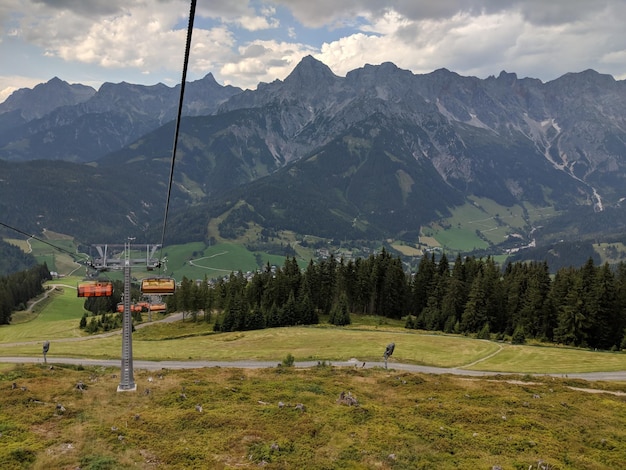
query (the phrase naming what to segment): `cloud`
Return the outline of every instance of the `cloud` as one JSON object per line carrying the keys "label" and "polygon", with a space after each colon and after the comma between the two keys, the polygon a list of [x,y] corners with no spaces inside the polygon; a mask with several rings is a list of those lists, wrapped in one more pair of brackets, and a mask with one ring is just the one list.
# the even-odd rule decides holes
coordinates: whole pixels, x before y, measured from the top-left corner
{"label": "cloud", "polygon": [[79,1],[71,0],[32,0],[32,4],[36,6],[39,5],[44,6],[51,10],[64,11],[71,11],[76,14],[85,17],[95,18],[107,15],[111,15],[117,13],[128,3],[121,0],[83,0]]}
{"label": "cloud", "polygon": [[321,27],[339,20],[357,16],[380,17],[390,11],[394,11],[407,18],[415,21],[444,19],[460,14],[475,16],[517,11],[521,13],[525,20],[532,24],[561,24],[584,19],[587,16],[605,8],[613,2],[609,0],[599,0],[592,2],[585,0],[500,0],[388,0],[384,2],[377,0],[318,0],[314,2],[307,0],[274,0],[275,3],[289,8],[301,23],[310,27]]}
{"label": "cloud", "polygon": [[[567,72],[595,68],[604,73],[612,73],[618,77],[625,75],[623,67],[617,66],[626,49],[626,42],[622,33],[623,4],[599,3],[600,8],[592,11],[587,2],[551,2],[547,7],[541,2],[496,1],[475,2],[447,1],[443,0],[417,18],[417,6],[428,2],[391,1],[385,4],[393,6],[383,11],[372,8],[367,12],[364,8],[359,14],[368,21],[360,27],[361,32],[324,43],[316,57],[328,65],[335,73],[342,74],[365,63],[375,64],[388,61],[417,73],[423,73],[444,67],[465,75],[484,77],[506,70],[525,76],[553,79]],[[559,15],[567,6],[571,6],[573,11]],[[536,5],[536,11],[531,11],[529,4]],[[360,4],[367,7],[368,1]]]}
{"label": "cloud", "polygon": [[31,79],[18,76],[4,75],[0,75],[0,104],[9,97],[11,93],[19,89],[24,88],[32,88],[42,81],[32,78]]}
{"label": "cloud", "polygon": [[[267,82],[286,77],[304,55],[312,54],[340,75],[364,65],[390,61],[416,73],[426,73],[444,67],[464,75],[489,76],[503,70],[544,80],[555,78],[567,72],[591,68],[625,79],[626,38],[621,19],[626,17],[626,2],[622,0],[468,0],[304,0],[217,0],[210,2],[198,2],[190,60],[190,79],[212,72],[219,82],[253,89],[260,81]],[[189,0],[3,0],[0,5],[0,57],[10,50],[32,64],[27,69],[44,75],[40,82],[56,74],[72,81],[65,73],[70,69],[81,71],[81,80],[89,66],[91,81],[104,81],[117,70],[117,77],[151,77],[172,85],[180,78],[189,10]],[[12,84],[0,79],[0,89],[25,83],[32,77],[18,81],[16,72],[11,69]],[[10,65],[0,58],[4,73]],[[36,56],[36,48],[43,50],[43,56]]]}
{"label": "cloud", "polygon": [[240,47],[237,55],[230,61],[224,64],[219,71],[218,76],[224,78],[225,83],[232,84],[246,88],[255,88],[259,82],[271,82],[277,78],[282,79],[288,75],[304,56],[315,53],[314,49],[306,45],[274,41],[263,41],[257,40],[245,46]]}
{"label": "cloud", "polygon": [[[19,24],[20,36],[29,43],[43,48],[49,55],[56,56],[68,61],[74,60],[113,66],[131,65],[137,63],[137,55],[150,53],[150,44],[159,46],[168,41],[175,41],[177,37],[171,35],[177,22],[188,13],[181,6],[187,2],[177,1],[146,0],[128,3],[117,0],[93,0],[77,2],[68,0],[33,0],[20,10]],[[158,49],[154,49],[150,55],[155,55]],[[153,7],[158,3],[158,9]]]}
{"label": "cloud", "polygon": [[[11,13],[2,6],[0,10],[6,19],[13,18],[17,26],[17,34],[23,42],[43,48],[46,58],[60,58],[67,63],[91,64],[108,69],[130,68],[155,73],[166,70],[178,72],[182,66],[189,8],[189,2],[185,0],[141,0],[130,2],[118,0],[35,0],[24,3],[9,0]],[[248,31],[258,31],[278,28],[281,22],[273,16],[276,11],[272,5],[261,5],[258,12],[247,0],[228,0],[206,4],[200,1],[196,11],[196,24],[194,28],[190,68],[199,73],[222,69],[226,64],[229,68],[241,60],[241,70],[250,68],[250,57],[237,58],[237,51],[247,50],[245,46],[237,50],[233,27]],[[198,26],[203,17],[215,20],[210,27]]]}

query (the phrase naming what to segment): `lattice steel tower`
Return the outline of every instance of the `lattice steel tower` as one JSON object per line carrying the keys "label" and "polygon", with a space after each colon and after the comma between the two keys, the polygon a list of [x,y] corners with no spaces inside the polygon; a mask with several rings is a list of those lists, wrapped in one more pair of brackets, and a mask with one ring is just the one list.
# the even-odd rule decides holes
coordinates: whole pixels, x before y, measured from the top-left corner
{"label": "lattice steel tower", "polygon": [[[122,341],[121,380],[117,391],[136,391],[136,386],[133,376],[132,328],[131,299],[131,265],[143,266],[150,271],[161,266],[161,262],[154,257],[157,250],[161,245],[153,244],[147,244],[145,258],[131,258],[131,242],[135,239],[130,237],[124,245],[124,256],[119,258],[110,252],[108,248],[121,248],[123,245],[96,245],[99,257],[93,259],[89,266],[98,272],[113,269],[123,269],[124,279]],[[90,285],[85,286],[83,295],[79,287],[79,296],[111,296],[112,290],[112,283],[108,282],[109,291],[104,292],[104,285],[95,287]],[[157,278],[162,281],[165,279],[175,285],[174,279],[166,278]],[[173,293],[174,287],[170,291],[165,293]]]}
{"label": "lattice steel tower", "polygon": [[123,271],[124,273],[124,298],[123,302],[124,308],[123,314],[122,337],[121,379],[117,389],[118,391],[136,391],[136,386],[133,375],[132,333],[132,319],[130,301],[131,266],[130,255],[130,239],[125,245],[125,254]]}

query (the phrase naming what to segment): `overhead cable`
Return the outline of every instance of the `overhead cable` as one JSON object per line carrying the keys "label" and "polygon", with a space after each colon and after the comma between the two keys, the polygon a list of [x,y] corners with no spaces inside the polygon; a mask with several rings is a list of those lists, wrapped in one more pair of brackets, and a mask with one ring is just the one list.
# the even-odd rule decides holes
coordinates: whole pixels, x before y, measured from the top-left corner
{"label": "overhead cable", "polygon": [[[163,249],[165,238],[165,234],[169,209],[173,180],[176,155],[181,120],[183,107],[184,95],[189,58],[196,4],[196,0],[192,0],[191,2],[185,52],[180,93],[173,146],[172,153],[169,180],[162,231],[161,242],[161,253]],[[162,252],[160,257],[162,259]]]}

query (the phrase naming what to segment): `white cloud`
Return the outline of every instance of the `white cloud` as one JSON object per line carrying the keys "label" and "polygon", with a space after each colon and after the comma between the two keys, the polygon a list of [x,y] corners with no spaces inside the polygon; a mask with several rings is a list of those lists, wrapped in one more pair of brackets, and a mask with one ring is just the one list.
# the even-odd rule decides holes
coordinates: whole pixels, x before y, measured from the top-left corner
{"label": "white cloud", "polygon": [[249,31],[256,31],[276,28],[281,24],[277,19],[259,16],[247,16],[239,19],[235,22],[237,24],[243,28]]}
{"label": "white cloud", "polygon": [[273,41],[254,41],[250,44],[239,48],[239,55],[231,61],[223,65],[219,72],[219,76],[225,78],[225,82],[234,84],[246,88],[255,88],[259,82],[271,82],[277,78],[282,79],[287,76],[304,56],[314,53],[315,50],[305,45]]}
{"label": "white cloud", "polygon": [[[253,88],[261,81],[268,82],[286,77],[304,55],[313,54],[340,76],[367,63],[376,64],[388,61],[418,74],[444,67],[464,75],[489,76],[503,70],[544,80],[553,79],[567,72],[590,68],[622,78],[626,76],[626,37],[623,33],[622,18],[626,17],[626,1],[622,0],[468,0],[295,0],[217,0],[210,2],[198,2],[190,60],[190,78],[213,72],[219,83]],[[189,7],[189,0],[3,0],[0,4],[0,70],[7,75],[0,78],[0,90],[46,81],[54,75],[94,86],[112,77],[145,76],[144,82],[177,84],[182,66]],[[17,60],[7,61],[8,56],[20,57],[26,71],[19,75]]]}
{"label": "white cloud", "polygon": [[456,71],[459,66],[463,68],[463,72],[474,72],[479,65],[488,67],[494,63],[496,58],[502,59],[511,45],[516,43],[515,31],[520,29],[521,25],[519,18],[506,18],[501,15],[485,15],[473,19],[468,14],[458,15],[446,20],[427,20],[419,22],[411,21],[395,12],[388,12],[363,30],[372,34],[358,33],[324,45],[318,58],[338,73],[343,74],[366,63],[377,64],[387,61],[393,62],[400,67],[419,73],[426,73],[438,68],[446,67]]}
{"label": "white cloud", "polygon": [[525,20],[533,24],[560,24],[579,20],[622,0],[598,0],[591,2],[587,0],[438,0],[388,0],[384,2],[377,0],[318,0],[314,2],[307,0],[272,0],[277,4],[290,8],[295,16],[302,24],[312,27],[321,27],[342,19],[358,16],[380,17],[392,10],[409,19],[416,21],[445,19],[458,14],[467,14],[474,16],[487,15],[513,11],[521,12]]}
{"label": "white cloud", "polygon": [[[580,16],[590,11],[587,3],[567,17],[578,18],[575,22],[556,21],[556,11],[566,4],[559,3],[551,9],[547,7],[532,17],[519,6],[525,3],[510,2],[516,9],[508,11],[493,8],[493,13],[462,12],[446,17],[414,20],[390,8],[376,16],[373,11],[361,13],[370,22],[361,28],[362,33],[352,34],[324,44],[317,57],[340,75],[365,63],[376,64],[387,61],[417,73],[424,73],[444,67],[464,75],[489,76],[503,70],[546,80],[553,79],[565,73],[594,68],[603,73],[613,73],[617,78],[624,75],[624,63],[617,59],[625,55],[626,41],[623,37],[621,21],[614,8],[601,9],[588,16]],[[602,53],[609,48],[610,54]],[[444,7],[452,2],[443,2]]]}
{"label": "white cloud", "polygon": [[35,79],[31,79],[18,76],[8,76],[0,75],[0,103],[7,99],[10,94],[19,89],[24,88],[32,88],[42,81]]}
{"label": "white cloud", "polygon": [[[181,29],[174,30],[174,26],[186,13],[183,7],[186,1],[158,2],[158,8],[154,8],[156,1],[131,2],[132,7],[121,7],[99,8],[100,16],[93,15],[92,21],[84,21],[85,8],[60,9],[57,2],[34,1],[30,6],[34,8],[24,15],[20,21],[23,39],[44,49],[48,55],[60,58],[68,62],[73,61],[97,64],[104,67],[112,67],[141,66],[146,63],[163,63],[163,58],[167,58],[176,46],[181,50]],[[90,6],[109,4],[105,2],[91,2]]]}

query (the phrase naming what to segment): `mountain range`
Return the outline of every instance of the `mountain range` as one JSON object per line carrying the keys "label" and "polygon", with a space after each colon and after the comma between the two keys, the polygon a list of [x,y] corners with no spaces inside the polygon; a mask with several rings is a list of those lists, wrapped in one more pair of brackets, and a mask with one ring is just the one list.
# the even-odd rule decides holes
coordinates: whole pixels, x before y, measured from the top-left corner
{"label": "mountain range", "polygon": [[[461,76],[444,68],[421,76],[388,63],[356,69],[341,78],[324,64],[309,56],[304,58],[284,80],[258,84],[256,91],[218,85],[212,75],[186,85],[178,150],[174,160],[168,238],[171,243],[204,240],[211,236],[233,239],[287,231],[326,239],[355,240],[400,240],[418,245],[426,231],[462,223],[457,216],[462,207],[478,207],[502,234],[491,239],[487,229],[475,232],[488,246],[486,254],[522,246],[551,245],[565,241],[620,241],[626,224],[626,82],[590,70],[565,75],[547,83],[505,72],[483,79]],[[150,240],[160,231],[172,162],[172,147],[180,87],[104,84],[98,90],[53,79],[34,88],[15,91],[0,107],[0,213],[5,222],[32,231],[50,230],[72,234],[90,244],[138,233]],[[504,215],[519,209],[520,221],[506,224]],[[531,213],[547,209],[553,215],[538,222]]]}

